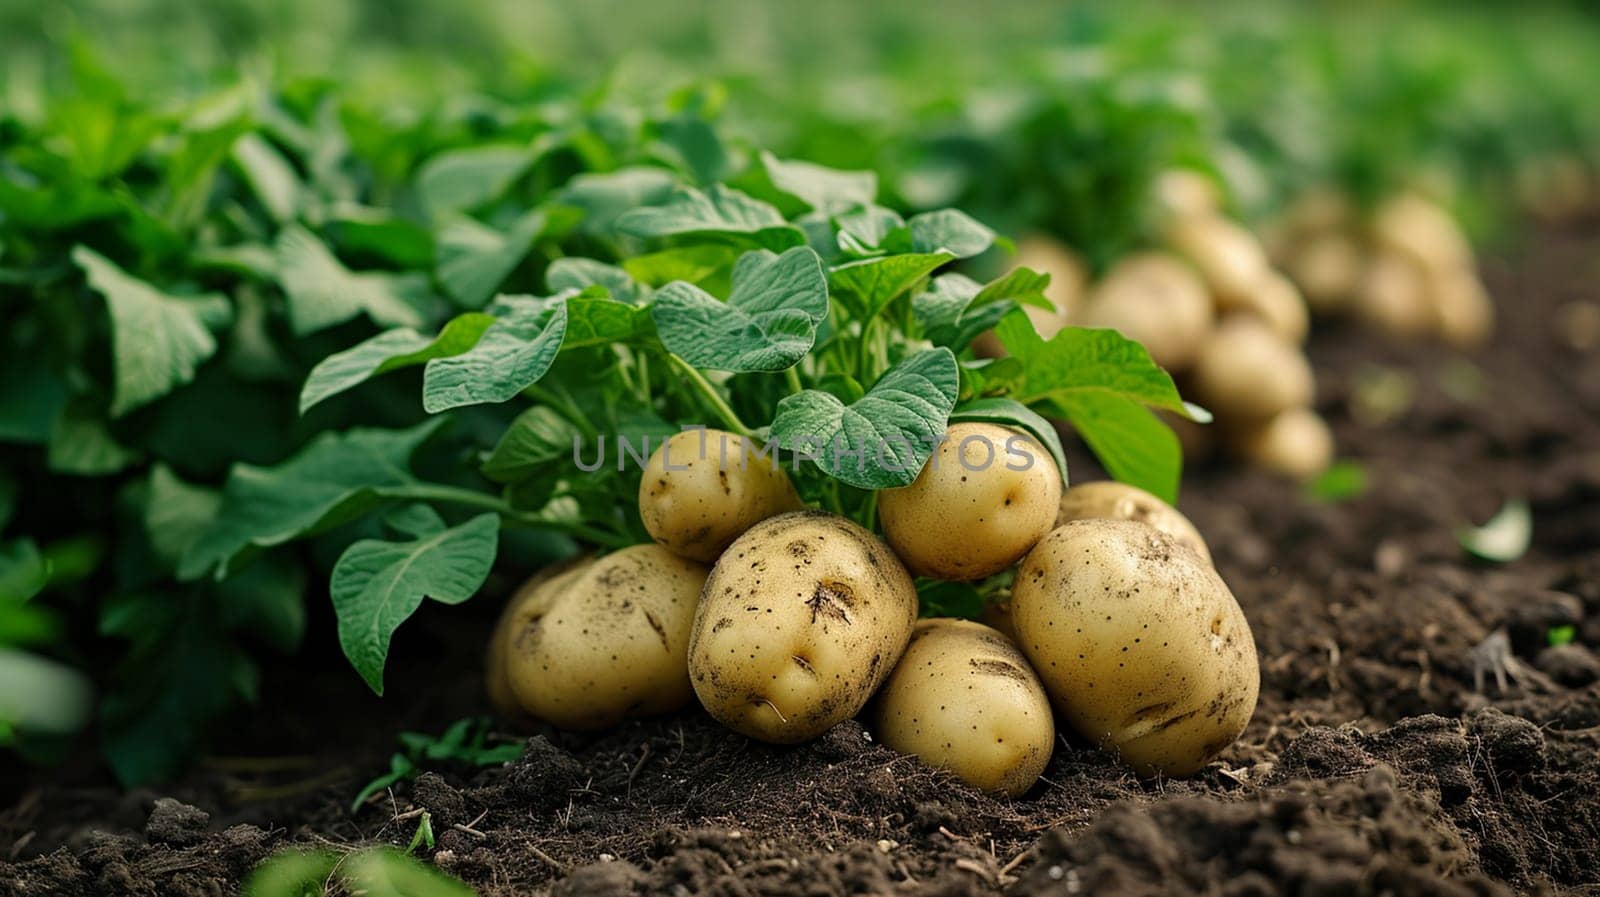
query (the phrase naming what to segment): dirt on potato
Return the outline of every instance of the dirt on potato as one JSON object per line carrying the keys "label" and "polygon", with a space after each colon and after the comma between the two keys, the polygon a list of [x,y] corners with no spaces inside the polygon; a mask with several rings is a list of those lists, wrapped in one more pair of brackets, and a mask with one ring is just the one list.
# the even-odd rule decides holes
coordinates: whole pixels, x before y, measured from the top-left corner
{"label": "dirt on potato", "polygon": [[[221,739],[208,759],[177,784],[123,793],[84,755],[51,772],[11,764],[0,776],[0,895],[231,895],[255,862],[286,845],[344,848],[411,841],[419,808],[429,811],[439,842],[423,855],[487,895],[762,895],[1481,894],[1600,892],[1600,643],[1600,353],[1568,347],[1555,310],[1573,301],[1600,302],[1600,223],[1538,237],[1486,266],[1501,318],[1494,344],[1470,359],[1440,348],[1386,346],[1354,328],[1320,324],[1309,348],[1318,372],[1318,406],[1336,427],[1341,457],[1361,462],[1371,482],[1361,496],[1335,503],[1309,501],[1294,484],[1238,469],[1198,469],[1187,479],[1181,507],[1201,530],[1252,625],[1262,664],[1261,700],[1247,732],[1215,764],[1188,780],[1141,781],[1089,746],[1062,739],[1040,785],[1019,801],[994,800],[875,743],[854,720],[801,748],[768,747],[728,733],[699,712],[626,725],[601,735],[535,734],[518,762],[484,771],[447,765],[348,810],[362,783],[386,769],[397,730],[431,731],[485,708],[476,667],[497,607],[428,608],[397,642],[389,700],[367,697],[331,642],[332,619],[319,607],[303,666],[279,671],[264,685],[265,704]],[[1460,524],[1485,521],[1510,497],[1528,500],[1535,518],[1533,548],[1518,561],[1496,567],[1467,559],[1452,534]],[[1573,626],[1573,644],[1551,648],[1550,629]],[[1092,461],[1076,453],[1074,478],[1091,478]]]}

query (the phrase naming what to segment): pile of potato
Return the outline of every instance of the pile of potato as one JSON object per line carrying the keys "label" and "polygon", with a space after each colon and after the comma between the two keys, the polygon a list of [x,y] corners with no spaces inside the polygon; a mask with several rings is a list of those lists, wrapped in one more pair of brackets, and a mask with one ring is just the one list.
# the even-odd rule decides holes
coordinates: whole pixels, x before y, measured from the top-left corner
{"label": "pile of potato", "polygon": [[1438,339],[1460,349],[1473,349],[1485,343],[1493,332],[1495,309],[1478,275],[1473,250],[1454,218],[1440,206],[1417,193],[1403,193],[1389,198],[1364,215],[1340,193],[1314,190],[1301,197],[1275,226],[1270,239],[1274,255],[1300,286],[1312,310],[1319,315],[1351,315],[1387,336],[1401,340]]}
{"label": "pile of potato", "polygon": [[[1210,182],[1190,172],[1172,172],[1163,178],[1159,188],[1163,246],[1125,256],[1093,283],[1085,266],[1069,248],[1038,235],[1020,241],[1017,264],[1052,275],[1047,295],[1057,310],[1028,309],[1040,334],[1048,338],[1066,326],[1115,329],[1145,346],[1153,360],[1175,376],[1183,392],[1215,414],[1215,428],[1204,428],[1175,417],[1169,418],[1190,456],[1202,456],[1217,447],[1256,466],[1300,478],[1312,478],[1329,466],[1335,453],[1331,430],[1312,408],[1315,378],[1302,348],[1309,331],[1309,312],[1294,283],[1272,265],[1263,246],[1250,231],[1221,213],[1218,194]],[[999,354],[999,345],[991,339],[975,344],[979,352]]]}
{"label": "pile of potato", "polygon": [[[1017,796],[1033,786],[1052,755],[1058,718],[1092,743],[1115,752],[1142,774],[1186,775],[1204,766],[1240,734],[1254,709],[1260,674],[1249,626],[1194,527],[1174,509],[1141,490],[1109,482],[1067,488],[1049,454],[1029,435],[987,423],[958,423],[912,484],[877,494],[883,539],[849,519],[802,506],[784,470],[720,430],[684,432],[665,442],[648,463],[640,488],[640,513],[656,544],[639,545],[541,574],[512,597],[489,645],[487,685],[494,704],[505,716],[586,731],[681,708],[695,698],[721,723],[752,738],[783,745],[807,741],[863,711],[877,739],[989,791]],[[991,625],[959,619],[920,619],[916,577],[969,583],[1013,569],[1009,599],[991,607]],[[1032,463],[992,463],[996,446]]]}

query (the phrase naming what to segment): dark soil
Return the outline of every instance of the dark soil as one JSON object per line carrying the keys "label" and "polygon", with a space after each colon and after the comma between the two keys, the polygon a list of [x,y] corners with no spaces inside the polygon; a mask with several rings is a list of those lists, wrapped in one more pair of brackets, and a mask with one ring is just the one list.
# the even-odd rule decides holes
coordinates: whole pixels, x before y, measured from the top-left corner
{"label": "dark soil", "polygon": [[[1343,503],[1315,503],[1284,481],[1231,469],[1200,469],[1188,480],[1182,506],[1204,533],[1253,626],[1263,669],[1261,701],[1247,733],[1212,766],[1189,780],[1141,781],[1089,747],[1063,739],[1041,785],[1020,801],[993,800],[878,745],[853,721],[804,748],[773,749],[730,734],[699,713],[629,725],[601,736],[535,735],[518,763],[483,771],[446,767],[348,811],[361,783],[384,770],[399,728],[431,730],[484,709],[472,668],[494,608],[432,608],[392,652],[419,665],[394,671],[390,702],[372,700],[326,645],[268,686],[266,707],[246,720],[184,781],[158,791],[118,792],[87,762],[48,774],[12,768],[0,780],[16,797],[0,815],[0,895],[204,895],[233,893],[252,865],[281,847],[407,844],[424,808],[440,837],[430,859],[486,894],[631,895],[1308,894],[1600,893],[1600,662],[1587,646],[1600,645],[1600,351],[1572,349],[1555,310],[1571,300],[1600,301],[1600,226],[1547,234],[1485,271],[1502,310],[1496,344],[1469,361],[1441,349],[1376,345],[1372,336],[1335,325],[1320,329],[1312,349],[1342,455],[1365,465],[1370,488]],[[1533,505],[1535,544],[1524,558],[1497,567],[1467,560],[1452,532],[1520,496]],[[1514,657],[1506,687],[1473,663],[1473,647],[1502,631]],[[1574,645],[1548,648],[1549,629],[1574,625]]]}

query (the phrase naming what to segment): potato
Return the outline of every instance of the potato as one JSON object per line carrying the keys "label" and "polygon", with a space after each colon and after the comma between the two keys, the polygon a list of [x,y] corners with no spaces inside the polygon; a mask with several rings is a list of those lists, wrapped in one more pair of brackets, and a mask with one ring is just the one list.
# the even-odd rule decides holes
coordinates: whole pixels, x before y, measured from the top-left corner
{"label": "potato", "polygon": [[1243,302],[1242,311],[1253,315],[1269,325],[1284,341],[1297,345],[1305,343],[1310,328],[1309,313],[1300,292],[1288,278],[1275,271],[1269,271],[1257,287]]}
{"label": "potato", "polygon": [[1436,317],[1429,288],[1428,270],[1407,255],[1390,250],[1380,250],[1372,256],[1356,299],[1355,311],[1364,322],[1385,335],[1401,340],[1412,340],[1428,336],[1435,329]]}
{"label": "potato", "polygon": [[1289,408],[1308,405],[1313,398],[1314,381],[1309,362],[1298,348],[1284,341],[1264,323],[1250,316],[1233,316],[1224,320],[1202,348],[1190,376],[1195,397],[1198,402],[1224,419],[1255,420],[1269,418]]}
{"label": "potato", "polygon": [[1296,408],[1285,411],[1269,420],[1248,425],[1235,434],[1234,442],[1237,453],[1253,466],[1299,479],[1311,479],[1326,470],[1333,460],[1335,450],[1333,435],[1325,421],[1311,409]]}
{"label": "potato", "polygon": [[1186,775],[1203,767],[1242,732],[1253,712],[1259,691],[1259,668],[1250,627],[1229,589],[1210,564],[1157,529],[1134,521],[1094,519],[1069,522],[1047,535],[1021,565],[1012,592],[1012,609],[1022,648],[1041,677],[1059,715],[1086,739],[1113,751],[1142,775]]}
{"label": "potato", "polygon": [[625,719],[670,712],[687,705],[692,694],[687,671],[687,652],[695,611],[708,570],[653,544],[632,546],[580,566],[545,583],[517,612],[523,623],[512,632],[505,661],[510,688],[518,704],[531,715],[564,729],[593,730],[609,727]]}
{"label": "potato", "polygon": [[1052,753],[1055,732],[1051,708],[1041,682],[1018,648],[1001,633],[973,620],[927,619],[917,623],[909,645],[876,700],[874,731],[881,742],[895,751],[916,756],[932,767],[947,769],[979,790],[1013,796],[1023,794],[1037,781]]}
{"label": "potato", "polygon": [[1217,213],[1222,206],[1222,196],[1216,182],[1202,173],[1188,169],[1171,169],[1161,173],[1157,178],[1155,185],[1156,202],[1164,214],[1172,218],[1198,217]]}
{"label": "potato", "polygon": [[[1054,305],[1053,311],[1024,305],[1025,312],[1042,338],[1049,340],[1076,318],[1088,280],[1087,264],[1073,250],[1053,238],[1040,234],[1034,234],[1019,240],[1015,260],[1016,266],[1050,275],[1050,282],[1044,291],[1044,297]],[[982,357],[1001,357],[1006,353],[992,331],[980,335],[972,344],[974,352]]]}
{"label": "potato", "polygon": [[1320,314],[1338,313],[1350,307],[1362,280],[1365,265],[1363,251],[1355,240],[1342,233],[1330,232],[1312,236],[1291,251],[1285,268],[1293,280],[1299,286],[1310,309]]}
{"label": "potato", "polygon": [[750,529],[730,546],[710,573],[690,640],[688,664],[695,694],[713,717],[738,733],[773,743],[797,743],[816,737],[859,712],[892,669],[908,642],[918,611],[917,594],[910,575],[886,545],[853,521],[820,511],[799,511],[772,517]]}
{"label": "potato", "polygon": [[1467,269],[1436,273],[1430,279],[1431,306],[1435,317],[1434,326],[1445,342],[1459,349],[1472,349],[1482,346],[1492,334],[1494,325],[1494,305],[1482,283],[1475,274]]}
{"label": "potato", "polygon": [[485,687],[491,706],[500,717],[520,725],[525,725],[533,721],[512,693],[507,661],[513,636],[528,622],[531,609],[540,608],[547,599],[544,594],[568,580],[586,565],[593,562],[592,558],[580,557],[567,562],[549,565],[528,579],[509,598],[491,634],[486,650]]}
{"label": "potato", "polygon": [[1452,215],[1434,202],[1416,194],[1402,194],[1386,201],[1375,211],[1371,225],[1374,240],[1379,246],[1401,254],[1428,270],[1437,271],[1474,268],[1474,258],[1470,244]]}
{"label": "potato", "polygon": [[720,430],[685,431],[672,435],[652,454],[644,470],[639,489],[639,506],[644,525],[655,541],[681,557],[706,563],[714,562],[728,545],[755,523],[779,513],[803,507],[787,474],[768,455],[746,451],[746,443],[735,434]]}
{"label": "potato", "polygon": [[962,421],[947,428],[946,437],[911,485],[878,493],[879,520],[890,546],[913,574],[957,581],[977,580],[1007,568],[1021,558],[1052,527],[1063,483],[1052,457],[1032,436],[994,424]]}
{"label": "potato", "polygon": [[1188,366],[1213,326],[1214,308],[1204,283],[1189,265],[1166,253],[1149,252],[1132,255],[1119,262],[1090,293],[1080,320],[1081,326],[1114,329],[1143,345],[1158,365],[1175,370]]}
{"label": "potato", "polygon": [[1238,224],[1218,214],[1184,219],[1177,222],[1169,229],[1169,238],[1173,247],[1193,263],[1211,290],[1219,310],[1233,309],[1243,302],[1270,270],[1264,247],[1250,232]]}
{"label": "potato", "polygon": [[1207,545],[1197,528],[1182,513],[1153,494],[1128,484],[1107,480],[1075,484],[1063,493],[1056,522],[1057,526],[1079,519],[1116,519],[1142,522],[1170,536],[1180,544],[1192,549],[1209,564],[1213,561]]}

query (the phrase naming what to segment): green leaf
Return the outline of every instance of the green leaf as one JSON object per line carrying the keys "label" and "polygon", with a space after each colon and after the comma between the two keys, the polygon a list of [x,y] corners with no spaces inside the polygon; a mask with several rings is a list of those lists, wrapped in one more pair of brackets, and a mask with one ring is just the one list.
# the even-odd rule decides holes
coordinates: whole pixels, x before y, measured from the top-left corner
{"label": "green leaf", "polygon": [[213,571],[221,578],[233,570],[250,553],[346,523],[385,500],[382,488],[407,486],[417,482],[408,470],[410,456],[441,424],[436,419],[407,430],[354,429],[343,433],[326,432],[284,463],[270,469],[237,463],[230,473],[215,523],[190,547],[179,567],[180,579],[193,579]]}
{"label": "green leaf", "polygon": [[535,406],[521,413],[507,429],[483,465],[482,472],[487,478],[500,483],[515,483],[547,470],[555,463],[571,461],[575,439],[582,434],[577,427],[552,409],[545,406]]}
{"label": "green leaf", "polygon": [[1357,497],[1364,493],[1369,486],[1367,471],[1363,466],[1354,461],[1339,461],[1332,465],[1315,479],[1306,484],[1305,491],[1307,497],[1314,501],[1330,503],[1338,502]]}
{"label": "green leaf", "polygon": [[244,881],[241,892],[242,897],[325,897],[327,884],[332,878],[342,859],[340,855],[328,850],[306,850],[294,848],[283,850],[264,860]]}
{"label": "green leaf", "polygon": [[777,189],[798,199],[812,209],[828,215],[836,214],[852,208],[871,204],[877,195],[878,186],[876,173],[869,171],[842,171],[799,160],[787,161],[778,159],[769,152],[763,151],[760,157],[765,173]]}
{"label": "green leaf", "polygon": [[273,220],[280,224],[294,220],[299,211],[303,187],[298,176],[291,165],[273,145],[256,133],[248,133],[240,136],[232,146],[232,155],[256,196]]}
{"label": "green leaf", "polygon": [[907,485],[914,480],[944,434],[957,395],[959,376],[955,357],[948,349],[939,348],[919,352],[889,370],[863,397],[848,406],[829,393],[809,389],[780,400],[770,434],[785,448],[811,458],[829,475],[854,487],[880,489]]}
{"label": "green leaf", "polygon": [[579,209],[585,215],[579,229],[590,235],[609,235],[617,223],[618,218],[629,211],[666,202],[679,186],[679,178],[665,169],[639,167],[598,174],[581,174],[574,176],[556,196],[562,205]]}
{"label": "green leaf", "polygon": [[607,298],[575,296],[566,300],[568,323],[561,347],[563,351],[584,347],[625,343],[650,333],[653,327],[650,309]]}
{"label": "green leaf", "polygon": [[286,295],[291,326],[296,335],[305,335],[345,322],[363,312],[381,326],[421,327],[425,322],[416,304],[428,293],[424,276],[351,271],[342,264],[319,239],[298,225],[291,225],[279,234],[275,247],[278,260],[278,280]]}
{"label": "green leaf", "polygon": [[973,584],[925,579],[917,582],[920,616],[927,617],[953,617],[965,619],[978,619],[984,612],[987,602],[984,596]]}
{"label": "green leaf", "polygon": [[336,244],[343,250],[379,256],[404,269],[430,269],[434,267],[435,251],[434,234],[414,221],[399,217],[386,210],[364,206],[351,202],[335,204],[328,214],[329,231]]}
{"label": "green leaf", "polygon": [[1004,318],[996,331],[1008,353],[1022,364],[1023,380],[1017,400],[1030,406],[1042,403],[1061,407],[1069,398],[1086,393],[1118,397],[1196,417],[1195,409],[1183,402],[1169,374],[1152,361],[1144,347],[1110,329],[1065,328],[1047,342],[1040,338],[1026,314],[1017,309]]}
{"label": "green leaf", "polygon": [[346,856],[339,873],[350,893],[369,895],[403,895],[407,897],[476,897],[473,889],[440,871],[392,848],[373,848]]}
{"label": "green leaf", "polygon": [[418,176],[417,189],[425,208],[434,216],[476,208],[500,197],[530,168],[535,160],[535,153],[526,146],[485,145],[443,152],[435,156],[424,165]]}
{"label": "green leaf", "polygon": [[1136,401],[1108,392],[1084,391],[1068,393],[1056,401],[1057,408],[1089,446],[1105,468],[1115,479],[1142,488],[1172,505],[1176,503],[1183,458],[1181,446],[1175,434],[1151,411]]}
{"label": "green leaf", "polygon": [[84,272],[91,287],[105,298],[110,312],[113,333],[114,389],[110,412],[114,418],[146,404],[193,380],[198,366],[216,352],[217,344],[210,328],[225,326],[232,317],[227,299],[215,294],[187,297],[164,294],[133,277],[96,252],[80,245],[73,250],[72,259]]}
{"label": "green leaf", "polygon": [[505,233],[487,227],[470,218],[460,217],[452,219],[441,231],[438,238],[438,277],[446,292],[463,308],[476,309],[484,306],[506,278],[526,257],[539,237],[547,233],[553,227],[550,217],[543,209],[536,209],[520,217]]}
{"label": "green leaf", "polygon": [[839,229],[838,240],[841,248],[848,252],[864,255],[875,253],[890,235],[905,225],[904,219],[892,209],[868,203],[858,209],[836,217],[835,222]]}
{"label": "green leaf", "polygon": [[1568,624],[1557,626],[1552,626],[1547,631],[1547,644],[1552,647],[1558,647],[1570,644],[1575,640],[1577,632],[1575,625]]}
{"label": "green leaf", "polygon": [[975,421],[1002,425],[1023,430],[1031,435],[1048,450],[1058,469],[1064,486],[1068,483],[1068,472],[1067,463],[1059,435],[1054,426],[1040,415],[1020,403],[1010,399],[997,397],[978,399],[970,402],[950,414],[949,422]]}
{"label": "green leaf", "polygon": [[31,540],[24,539],[0,544],[0,605],[17,604],[28,601],[44,589],[49,580],[50,569],[48,563]]}
{"label": "green leaf", "polygon": [[57,420],[69,400],[69,387],[66,379],[39,360],[23,354],[11,354],[0,359],[0,442],[47,443]]}
{"label": "green leaf", "polygon": [[979,335],[992,328],[1016,305],[998,291],[992,292],[964,275],[952,273],[939,276],[929,284],[929,288],[915,295],[912,302],[913,313],[926,338],[932,343],[960,351]]}
{"label": "green leaf", "polygon": [[147,536],[156,554],[172,568],[176,567],[188,550],[212,523],[221,504],[221,496],[216,492],[184,483],[164,464],[158,463],[152,467],[149,478],[143,518]]}
{"label": "green leaf", "polygon": [[[422,406],[430,415],[461,406],[507,401],[540,379],[548,370],[562,346],[568,321],[567,305],[563,299],[535,300],[524,297],[513,304],[488,328],[471,348],[457,355],[434,358],[425,363]],[[512,302],[511,297],[503,297],[501,302]]]}
{"label": "green leaf", "polygon": [[580,292],[595,286],[604,288],[613,299],[631,304],[638,301],[641,292],[639,284],[622,268],[587,258],[568,256],[557,259],[550,264],[545,273],[546,285],[551,292],[561,292],[569,290]]}
{"label": "green leaf", "polygon": [[405,542],[359,540],[345,551],[334,568],[330,585],[340,641],[347,657],[377,695],[383,695],[383,675],[389,644],[395,630],[419,608],[425,597],[453,605],[467,600],[481,587],[495,558],[500,520],[495,513],[482,514],[458,526]]}
{"label": "green leaf", "polygon": [[1463,527],[1457,530],[1456,537],[1460,545],[1470,554],[1482,560],[1498,563],[1507,563],[1523,556],[1531,545],[1533,520],[1529,504],[1518,499],[1506,502],[1493,518],[1480,527]]}
{"label": "green leaf", "polygon": [[907,223],[911,251],[917,253],[947,252],[957,258],[968,258],[981,254],[996,242],[997,236],[994,231],[959,210],[945,209],[914,215]]}
{"label": "green leaf", "polygon": [[634,209],[617,218],[617,228],[625,233],[641,237],[697,237],[703,239],[718,239],[778,251],[804,245],[807,239],[801,230],[787,223],[778,210],[739,191],[715,184],[706,192],[682,187],[667,205]]}
{"label": "green leaf", "polygon": [[956,257],[946,252],[927,254],[907,254],[880,256],[848,262],[831,267],[828,273],[828,284],[832,291],[857,319],[864,321],[874,317],[895,298],[911,289],[934,271]]}
{"label": "green leaf", "polygon": [[796,247],[778,255],[763,250],[744,254],[734,268],[732,293],[725,304],[692,284],[680,281],[669,284],[657,292],[651,314],[664,346],[694,367],[735,372],[780,371],[793,366],[810,351],[816,337],[816,325],[828,312],[827,282],[819,257],[808,247]]}
{"label": "green leaf", "polygon": [[117,473],[138,461],[143,456],[138,450],[121,445],[110,432],[109,423],[97,402],[87,398],[77,398],[64,407],[54,423],[47,448],[47,465],[52,472],[84,476],[102,476]]}
{"label": "green leaf", "polygon": [[702,285],[720,273],[730,269],[741,254],[736,247],[710,244],[679,247],[627,259],[622,262],[623,268],[635,280],[651,286],[659,286],[675,280],[680,280]]}
{"label": "green leaf", "polygon": [[469,312],[458,316],[447,323],[437,336],[427,336],[408,328],[387,331],[344,351],[328,357],[313,368],[302,389],[299,406],[302,413],[329,397],[350,389],[376,376],[405,367],[422,364],[436,358],[458,355],[473,347],[496,321],[493,316],[478,312]]}

